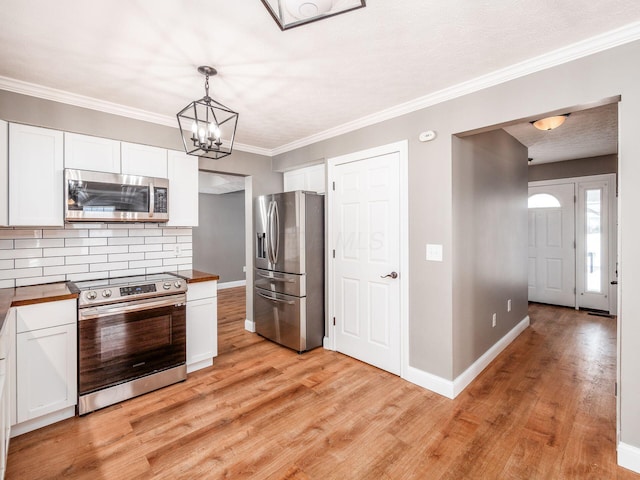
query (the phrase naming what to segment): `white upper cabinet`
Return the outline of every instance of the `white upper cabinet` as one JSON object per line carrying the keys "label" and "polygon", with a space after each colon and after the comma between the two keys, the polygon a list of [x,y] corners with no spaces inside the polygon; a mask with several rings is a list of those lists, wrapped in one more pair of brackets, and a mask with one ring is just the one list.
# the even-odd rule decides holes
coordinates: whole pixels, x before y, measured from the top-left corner
{"label": "white upper cabinet", "polygon": [[65,132],[64,159],[65,168],[68,168],[116,173],[120,173],[120,141],[96,137]]}
{"label": "white upper cabinet", "polygon": [[144,145],[122,142],[121,145],[121,173],[124,174],[146,176],[163,178],[167,178],[167,150],[161,148]]}
{"label": "white upper cabinet", "polygon": [[325,165],[322,164],[311,166],[289,171],[284,173],[284,191],[305,190],[320,193],[325,193]]}
{"label": "white upper cabinet", "polygon": [[168,150],[168,157],[169,203],[169,221],[166,225],[173,226],[198,226],[198,157],[189,155],[183,152]]}
{"label": "white upper cabinet", "polygon": [[0,120],[0,226],[8,226],[8,123],[4,121]]}
{"label": "white upper cabinet", "polygon": [[17,226],[63,226],[63,132],[49,129],[17,124],[9,124],[9,224]]}

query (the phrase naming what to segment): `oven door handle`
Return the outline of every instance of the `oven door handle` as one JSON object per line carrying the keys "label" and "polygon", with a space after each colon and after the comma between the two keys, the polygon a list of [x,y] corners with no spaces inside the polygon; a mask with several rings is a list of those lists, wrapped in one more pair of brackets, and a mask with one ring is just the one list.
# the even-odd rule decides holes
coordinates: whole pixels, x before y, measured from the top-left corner
{"label": "oven door handle", "polygon": [[169,299],[156,299],[139,301],[99,307],[90,307],[79,310],[79,321],[87,320],[101,317],[151,309],[171,306],[178,307],[186,305],[186,295],[180,295]]}

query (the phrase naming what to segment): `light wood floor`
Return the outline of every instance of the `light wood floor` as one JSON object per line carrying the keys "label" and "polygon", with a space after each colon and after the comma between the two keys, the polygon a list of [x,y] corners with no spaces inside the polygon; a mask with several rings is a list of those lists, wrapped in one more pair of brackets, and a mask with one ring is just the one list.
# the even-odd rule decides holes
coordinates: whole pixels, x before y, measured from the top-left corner
{"label": "light wood floor", "polygon": [[640,477],[615,465],[615,320],[536,304],[530,306],[531,327],[516,339],[456,400],[449,400],[338,353],[317,349],[300,356],[244,330],[244,293],[242,288],[219,292],[219,356],[212,367],[192,374],[186,382],[12,439],[10,447],[7,479],[217,479],[588,479],[628,479]]}

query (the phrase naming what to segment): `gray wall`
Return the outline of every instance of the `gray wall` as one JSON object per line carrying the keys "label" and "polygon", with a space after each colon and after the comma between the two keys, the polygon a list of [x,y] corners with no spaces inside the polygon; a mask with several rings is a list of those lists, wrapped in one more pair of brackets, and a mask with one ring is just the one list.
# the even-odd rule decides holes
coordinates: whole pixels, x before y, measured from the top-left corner
{"label": "gray wall", "polygon": [[[527,316],[528,305],[527,274],[527,149],[502,129],[461,138],[453,136],[453,217],[454,221],[453,242],[453,372],[455,377],[461,374],[478,358]],[[492,313],[498,314],[496,328],[492,327]],[[512,302],[511,312],[506,311],[509,298]]]}
{"label": "gray wall", "polygon": [[199,193],[199,226],[192,229],[193,249],[193,267],[198,270],[213,272],[220,276],[220,283],[239,281],[246,279],[242,269],[245,264],[245,192],[240,191],[217,195]]}
{"label": "gray wall", "polygon": [[[640,260],[640,226],[633,214],[640,203],[640,137],[637,133],[640,127],[640,63],[633,60],[640,57],[640,42],[636,41],[533,73],[398,117],[276,156],[273,160],[275,170],[284,171],[314,159],[329,158],[409,138],[409,260],[411,267],[409,275],[409,364],[418,369],[448,380],[454,379],[453,354],[453,288],[452,135],[487,128],[501,127],[515,121],[528,121],[553,112],[565,113],[595,105],[614,96],[621,95],[619,107],[619,180],[620,298],[619,318],[621,337],[619,402],[620,406],[621,441],[640,448],[640,340],[640,294]],[[441,243],[444,251],[444,262],[426,262],[425,243]],[[433,142],[419,143],[418,134],[428,129],[437,130],[438,136]]]}
{"label": "gray wall", "polygon": [[617,173],[618,159],[618,155],[604,155],[595,157],[566,161],[547,163],[536,165],[530,165],[528,171],[528,181],[537,181],[558,179],[613,173]]}

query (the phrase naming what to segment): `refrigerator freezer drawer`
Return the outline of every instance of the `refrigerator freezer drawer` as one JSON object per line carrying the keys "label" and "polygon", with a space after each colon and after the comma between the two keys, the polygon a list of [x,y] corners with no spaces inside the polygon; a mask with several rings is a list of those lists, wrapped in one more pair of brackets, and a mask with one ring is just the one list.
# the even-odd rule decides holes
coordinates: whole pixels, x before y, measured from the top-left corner
{"label": "refrigerator freezer drawer", "polygon": [[254,274],[254,285],[255,287],[273,292],[281,293],[298,297],[302,297],[306,295],[306,275],[282,273],[259,269],[255,269]]}
{"label": "refrigerator freezer drawer", "polygon": [[307,316],[307,299],[303,297],[298,297],[276,293],[254,287],[254,319],[257,333],[275,342],[290,348],[298,352],[302,352],[322,345],[324,333],[324,319],[316,315]]}

